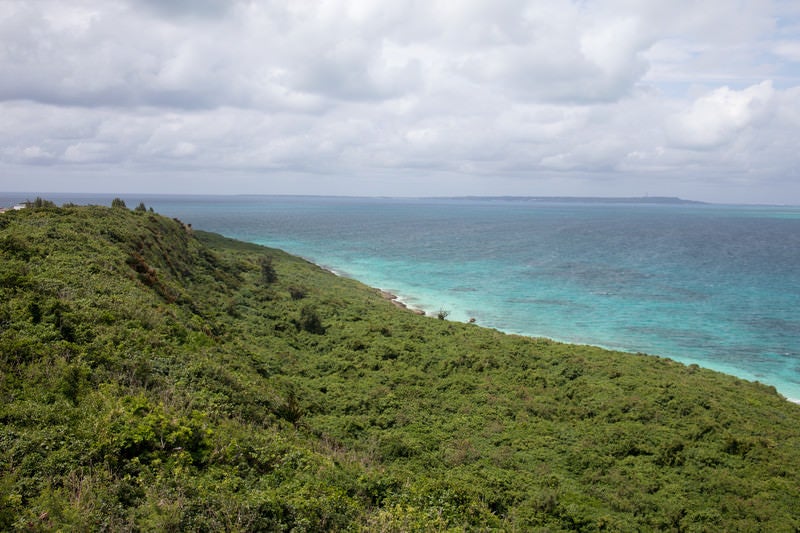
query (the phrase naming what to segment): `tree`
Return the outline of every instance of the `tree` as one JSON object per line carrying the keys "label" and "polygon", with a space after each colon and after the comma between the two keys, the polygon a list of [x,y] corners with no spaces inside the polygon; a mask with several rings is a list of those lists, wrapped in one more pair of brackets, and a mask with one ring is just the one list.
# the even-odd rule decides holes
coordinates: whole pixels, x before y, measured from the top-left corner
{"label": "tree", "polygon": [[26,207],[31,208],[38,208],[57,207],[55,203],[51,201],[44,199],[40,197],[36,197],[36,198],[33,202],[27,201],[24,203]]}
{"label": "tree", "polygon": [[311,333],[320,335],[325,334],[326,330],[316,310],[310,306],[306,306],[301,309],[300,318],[297,324],[298,328]]}
{"label": "tree", "polygon": [[261,269],[261,277],[262,281],[266,284],[270,284],[276,281],[278,277],[272,262],[272,258],[268,257],[262,257],[259,262]]}
{"label": "tree", "polygon": [[111,207],[114,208],[126,208],[126,206],[125,202],[121,199],[117,197],[112,200]]}

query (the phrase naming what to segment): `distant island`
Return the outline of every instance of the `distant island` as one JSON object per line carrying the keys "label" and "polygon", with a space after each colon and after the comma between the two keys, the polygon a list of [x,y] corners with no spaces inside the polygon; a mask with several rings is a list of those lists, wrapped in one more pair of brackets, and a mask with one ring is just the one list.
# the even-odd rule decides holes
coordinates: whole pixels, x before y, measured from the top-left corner
{"label": "distant island", "polygon": [[465,197],[453,197],[449,199],[514,201],[527,202],[568,203],[638,204],[700,205],[711,205],[706,202],[689,200],[676,197],[650,196],[638,197],[583,197],[561,196],[469,196]]}

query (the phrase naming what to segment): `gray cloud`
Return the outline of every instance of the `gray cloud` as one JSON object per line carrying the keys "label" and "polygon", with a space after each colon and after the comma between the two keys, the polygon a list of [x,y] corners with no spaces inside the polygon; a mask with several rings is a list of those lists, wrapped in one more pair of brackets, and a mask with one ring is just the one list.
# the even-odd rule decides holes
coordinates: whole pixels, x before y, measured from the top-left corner
{"label": "gray cloud", "polygon": [[131,0],[131,5],[135,9],[140,5],[145,7],[160,15],[171,17],[218,17],[226,14],[238,3],[234,0]]}
{"label": "gray cloud", "polygon": [[[205,192],[280,192],[347,194],[678,194],[716,201],[800,201],[798,154],[792,142],[800,132],[799,12],[790,2],[744,2],[735,10],[724,0],[633,3],[623,0],[534,2],[524,1],[350,1],[256,2],[122,0],[69,2],[6,0],[0,12],[0,189],[70,188],[65,179],[114,192],[138,186],[182,191],[189,178]],[[28,174],[36,180],[16,181]]]}

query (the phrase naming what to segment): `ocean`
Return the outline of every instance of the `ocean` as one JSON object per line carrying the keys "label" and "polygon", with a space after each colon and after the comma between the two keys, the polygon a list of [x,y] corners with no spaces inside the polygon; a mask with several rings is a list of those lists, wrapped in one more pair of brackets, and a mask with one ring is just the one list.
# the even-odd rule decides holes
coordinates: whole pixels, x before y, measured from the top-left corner
{"label": "ocean", "polygon": [[[285,250],[334,271],[396,294],[407,306],[435,314],[445,309],[450,320],[467,321],[508,332],[637,353],[655,354],[773,385],[786,398],[800,400],[800,207],[742,206],[697,204],[589,202],[506,199],[417,199],[263,196],[148,196],[120,195],[132,209],[141,201],[158,212],[205,230]],[[111,195],[40,195],[52,201],[110,205]],[[12,204],[32,195],[0,194],[0,205]]]}

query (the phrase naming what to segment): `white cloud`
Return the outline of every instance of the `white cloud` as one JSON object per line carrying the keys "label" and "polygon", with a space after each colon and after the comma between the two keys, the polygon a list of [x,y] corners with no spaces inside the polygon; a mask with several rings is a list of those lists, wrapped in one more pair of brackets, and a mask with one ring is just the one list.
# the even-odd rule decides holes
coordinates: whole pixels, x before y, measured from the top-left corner
{"label": "white cloud", "polygon": [[[716,186],[730,195],[745,183],[782,199],[800,161],[792,142],[800,134],[798,52],[800,13],[787,2],[745,0],[732,9],[729,2],[598,0],[593,2],[506,0],[491,2],[480,0],[449,1],[301,0],[291,2],[110,0],[105,1],[5,0],[0,11],[0,189],[20,187],[8,177],[49,168],[52,176],[83,171],[106,176],[108,191],[130,186],[129,173],[158,174],[160,180],[135,182],[181,190],[167,182],[205,175],[206,193],[216,190],[212,176],[225,172],[224,191],[235,184],[241,192],[301,192],[401,194],[535,193],[578,193],[640,194],[643,187],[653,194],[706,194]],[[41,180],[42,191],[65,182]],[[726,176],[737,176],[736,186],[723,187]],[[788,187],[800,202],[800,184]],[[278,174],[292,177],[279,186]]]}
{"label": "white cloud", "polygon": [[68,163],[105,162],[113,159],[112,151],[112,147],[106,143],[96,142],[80,142],[69,145],[64,151],[62,160]]}
{"label": "white cloud", "polygon": [[774,51],[775,54],[791,62],[800,63],[800,40],[796,41],[782,41],[775,44]]}
{"label": "white cloud", "polygon": [[30,146],[22,149],[22,156],[27,159],[34,160],[47,159],[53,156],[44,150],[39,146]]}
{"label": "white cloud", "polygon": [[774,89],[768,80],[758,85],[752,86],[740,91],[736,91],[726,87],[719,88],[695,100],[689,108],[668,120],[667,128],[669,140],[674,146],[698,149],[706,149],[713,148],[732,141],[736,135],[766,115],[769,111],[770,103],[774,95]]}

